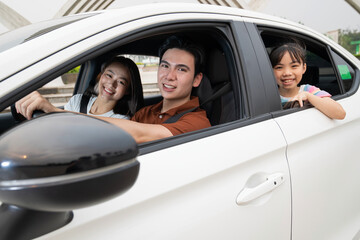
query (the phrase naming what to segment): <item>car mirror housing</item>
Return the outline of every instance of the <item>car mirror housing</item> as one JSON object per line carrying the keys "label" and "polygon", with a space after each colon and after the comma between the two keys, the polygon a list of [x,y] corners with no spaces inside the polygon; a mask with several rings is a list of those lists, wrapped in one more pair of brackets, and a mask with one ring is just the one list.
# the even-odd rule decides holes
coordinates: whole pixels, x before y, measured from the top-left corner
{"label": "car mirror housing", "polygon": [[[121,129],[104,121],[89,116],[73,113],[51,113],[23,123],[11,129],[0,137],[0,201],[3,203],[0,210],[0,229],[10,229],[15,226],[9,226],[9,219],[22,219],[11,215],[26,215],[28,220],[40,212],[42,224],[38,224],[43,230],[32,228],[26,237],[32,238],[44,234],[62,226],[71,221],[72,215],[71,210],[93,205],[115,197],[127,190],[135,183],[139,170],[139,163],[136,159],[138,152],[137,144],[131,136]],[[7,231],[1,234],[3,238],[17,239],[15,228],[14,233]],[[32,224],[21,221],[21,225]]]}

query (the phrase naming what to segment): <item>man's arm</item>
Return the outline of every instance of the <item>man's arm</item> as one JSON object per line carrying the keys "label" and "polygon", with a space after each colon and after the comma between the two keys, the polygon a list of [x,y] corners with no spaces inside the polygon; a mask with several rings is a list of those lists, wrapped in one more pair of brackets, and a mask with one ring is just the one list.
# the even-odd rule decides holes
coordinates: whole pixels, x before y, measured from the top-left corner
{"label": "man's arm", "polygon": [[140,123],[133,121],[124,119],[120,119],[105,117],[96,117],[98,118],[108,122],[119,127],[130,134],[135,140],[137,143],[141,143],[160,139],[173,136],[173,134],[165,127],[161,125],[157,124],[152,124]]}

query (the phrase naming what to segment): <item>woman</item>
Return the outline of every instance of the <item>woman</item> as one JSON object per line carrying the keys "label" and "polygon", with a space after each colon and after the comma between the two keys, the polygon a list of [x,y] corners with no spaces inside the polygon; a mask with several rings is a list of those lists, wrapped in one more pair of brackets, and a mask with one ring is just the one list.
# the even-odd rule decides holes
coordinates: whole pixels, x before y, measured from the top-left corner
{"label": "woman", "polygon": [[[100,116],[129,119],[136,111],[142,107],[144,103],[140,75],[137,66],[131,59],[123,57],[116,57],[102,65],[101,72],[98,77],[98,82],[93,91],[88,90],[84,95],[88,97],[88,100],[86,106],[86,114]],[[47,113],[50,112],[71,111],[76,112],[80,112],[81,105],[83,94],[74,95],[66,105],[63,110],[55,107],[47,100],[35,91],[17,102],[16,102],[15,106],[18,112],[28,119],[31,119],[34,110],[41,110]]]}

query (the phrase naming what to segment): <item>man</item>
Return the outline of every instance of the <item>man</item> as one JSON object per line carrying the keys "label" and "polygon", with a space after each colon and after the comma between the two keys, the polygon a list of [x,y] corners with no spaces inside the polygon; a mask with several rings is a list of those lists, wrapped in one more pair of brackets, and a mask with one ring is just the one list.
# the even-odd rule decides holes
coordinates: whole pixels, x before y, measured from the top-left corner
{"label": "man", "polygon": [[[158,70],[158,86],[163,97],[163,101],[157,104],[143,108],[136,113],[130,121],[121,119],[101,118],[123,129],[132,135],[137,142],[140,143],[159,139],[177,135],[183,133],[197,130],[211,126],[205,111],[199,108],[199,98],[191,96],[192,88],[198,87],[201,82],[203,75],[201,71],[203,64],[203,53],[199,47],[187,40],[172,36],[166,40],[159,50],[160,63]],[[182,116],[174,123],[165,123],[170,118],[178,114],[196,108],[196,109],[187,113]]]}
{"label": "man", "polygon": [[[211,126],[205,111],[199,108],[199,98],[191,96],[192,88],[198,87],[202,79],[203,53],[201,48],[187,40],[172,36],[166,40],[159,50],[160,63],[158,70],[158,86],[163,97],[163,99],[160,103],[142,108],[133,116],[131,120],[121,119],[91,115],[113,124],[121,128],[127,132],[139,143],[150,141],[177,135],[183,133],[197,130]],[[51,104],[39,94],[32,93],[16,103],[17,111],[29,119],[34,109],[38,109],[46,112],[61,111],[65,111],[51,106]],[[186,113],[171,123],[165,122],[174,116],[180,116],[181,113]]]}

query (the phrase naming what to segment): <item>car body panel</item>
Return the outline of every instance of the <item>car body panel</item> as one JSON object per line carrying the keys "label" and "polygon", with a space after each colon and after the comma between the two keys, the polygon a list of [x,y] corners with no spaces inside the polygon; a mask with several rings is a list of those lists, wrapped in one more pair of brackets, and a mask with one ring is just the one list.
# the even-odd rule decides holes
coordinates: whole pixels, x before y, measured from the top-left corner
{"label": "car body panel", "polygon": [[360,222],[360,208],[359,204],[360,198],[360,176],[358,172],[360,167],[358,143],[360,139],[359,119],[360,115],[359,109],[353,102],[360,102],[359,94],[354,95],[339,101],[346,111],[347,115],[343,121],[330,120],[315,109],[308,109],[290,116],[275,118],[281,128],[288,144],[287,154],[291,175],[293,203],[293,228],[292,239],[353,239],[358,231]]}
{"label": "car body panel", "polygon": [[[118,198],[91,208],[74,211],[75,217],[71,223],[63,228],[40,239],[77,239],[81,238],[96,239],[102,237],[123,236],[129,239],[217,239],[221,238],[230,239],[262,239],[270,235],[277,239],[289,239],[290,233],[291,204],[290,182],[285,154],[285,142],[278,126],[272,119],[264,122],[205,138],[200,141],[194,141],[164,150],[142,155],[138,157],[141,167],[138,179],[134,186],[130,191]],[[284,173],[285,182],[271,192],[245,205],[236,205],[236,198],[251,177],[254,185],[265,181],[264,177],[277,172]],[[256,231],[256,226],[262,226],[260,231]],[[219,146],[221,142],[226,142],[226,145]],[[250,134],[251,138],[241,138]],[[248,227],[252,225],[255,229]]]}

